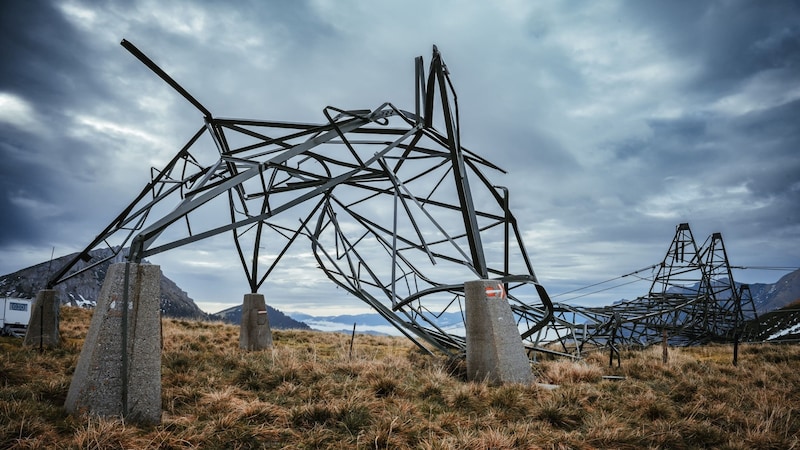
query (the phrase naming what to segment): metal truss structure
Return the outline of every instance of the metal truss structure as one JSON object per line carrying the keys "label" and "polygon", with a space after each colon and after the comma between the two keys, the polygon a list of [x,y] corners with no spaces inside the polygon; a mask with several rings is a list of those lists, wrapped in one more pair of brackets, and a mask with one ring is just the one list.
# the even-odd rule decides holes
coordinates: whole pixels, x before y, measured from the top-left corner
{"label": "metal truss structure", "polygon": [[[499,167],[461,145],[457,97],[445,63],[435,46],[426,77],[422,57],[415,59],[415,111],[403,110],[388,102],[372,110],[346,110],[330,106],[323,109],[324,123],[218,118],[130,42],[123,40],[121,44],[203,114],[203,125],[164,167],[151,170],[151,180],[128,206],[73,259],[50,279],[48,288],[115,258],[125,247],[132,262],[229,232],[251,292],[257,292],[268,278],[297,259],[297,254],[310,259],[336,285],[367,304],[421,348],[457,356],[465,352],[464,281],[493,278],[503,285],[529,355],[540,351],[576,356],[590,349],[654,343],[666,332],[675,343],[689,344],[730,337],[744,320],[755,313],[748,290],[735,290],[721,235],[715,233],[701,248],[696,245],[687,224],[681,224],[647,296],[606,307],[586,308],[553,303],[535,275],[517,223],[509,207],[509,190],[492,182],[488,173],[504,172]],[[108,258],[92,261],[91,251],[102,247],[113,250]]]}
{"label": "metal truss structure", "polygon": [[686,346],[714,342],[730,342],[739,340],[746,321],[756,319],[756,311],[748,285],[735,285],[721,233],[711,234],[702,246],[697,246],[688,223],[677,225],[676,233],[662,262],[626,276],[650,269],[656,271],[648,295],[602,307],[577,307],[555,303],[554,315],[549,325],[537,334],[536,347],[545,347],[554,352],[574,356],[588,350],[609,349],[616,352],[620,346],[637,346],[644,347],[667,340],[671,345]]}
{"label": "metal truss structure", "polygon": [[496,279],[505,289],[523,327],[522,338],[529,338],[543,327],[553,312],[546,290],[538,283],[509,204],[508,189],[491,183],[489,172],[504,172],[497,166],[461,145],[457,97],[445,64],[435,45],[426,77],[422,57],[416,58],[415,107],[412,113],[385,102],[373,110],[346,110],[330,106],[323,109],[325,121],[319,124],[261,120],[218,118],[128,40],[121,44],[203,114],[205,122],[164,168],[152,170],[150,183],[85,249],[50,280],[50,287],[108,260],[91,261],[90,250],[106,246],[116,254],[129,246],[128,260],[136,263],[147,257],[230,232],[251,292],[256,292],[280,265],[292,265],[291,254],[313,255],[316,264],[332,282],[370,306],[416,344],[429,352],[436,349],[455,356],[464,352],[463,282],[475,279]]}

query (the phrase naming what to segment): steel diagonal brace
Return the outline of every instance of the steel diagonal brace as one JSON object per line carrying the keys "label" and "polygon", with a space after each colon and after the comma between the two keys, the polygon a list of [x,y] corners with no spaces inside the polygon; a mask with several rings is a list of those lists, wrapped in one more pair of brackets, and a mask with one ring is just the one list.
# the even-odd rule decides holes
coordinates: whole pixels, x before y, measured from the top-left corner
{"label": "steel diagonal brace", "polygon": [[[407,197],[413,200],[420,210],[430,221],[445,237],[464,258],[466,260],[470,260],[469,256],[465,253],[443,228],[431,215],[408,189],[400,179],[396,177],[392,171],[387,170],[387,174],[395,186],[397,186],[405,192]],[[420,236],[421,242],[423,243],[423,247],[434,265],[435,261],[421,235]],[[480,277],[481,275],[478,268],[473,265],[468,265],[475,274]]]}
{"label": "steel diagonal brace", "polygon": [[208,121],[212,118],[211,112],[206,108],[190,94],[186,90],[142,52],[130,42],[124,39],[119,43],[157,75],[200,111]]}
{"label": "steel diagonal brace", "polygon": [[[387,240],[380,236],[379,232],[392,234],[391,230],[380,226],[376,223],[353,211],[348,211],[351,216],[368,230],[378,242],[388,249],[392,246]],[[399,250],[396,256],[413,271],[414,275],[432,284],[437,284],[423,275],[420,271],[416,269],[412,263],[406,259]],[[419,249],[419,246],[402,236],[397,236],[398,240],[409,245],[402,250],[410,248]],[[348,208],[340,202],[334,197],[330,197],[344,208]],[[445,258],[444,255],[435,254],[434,257]],[[463,263],[462,261],[451,259],[452,262]]]}
{"label": "steel diagonal brace", "polygon": [[306,224],[311,220],[323,203],[324,199],[315,205],[305,219],[300,220],[301,225],[296,231],[295,229],[283,249],[278,254],[273,262],[255,286],[257,290],[265,281],[294,242],[302,233],[302,231],[306,228]]}
{"label": "steel diagonal brace", "polygon": [[[184,200],[170,213],[141,232],[135,239],[140,248],[131,248],[131,260],[138,263],[144,256],[144,252],[152,243],[168,226],[219,195],[251,178],[260,174],[268,167],[281,164],[293,157],[302,153],[316,146],[325,143],[339,135],[336,131],[330,131],[308,140],[274,157],[269,160],[236,175],[197,196],[194,195],[197,190],[186,193]],[[370,121],[365,119],[353,119],[340,127],[347,131],[358,128]],[[210,176],[209,172],[203,181],[207,181]]]}
{"label": "steel diagonal brace", "polygon": [[[377,161],[383,169],[393,185],[395,194],[394,223],[394,236],[396,236],[397,213],[398,213],[396,204],[399,200],[402,204],[420,241],[421,247],[427,254],[432,264],[437,264],[428,247],[416,221],[411,213],[407,203],[404,197],[397,194],[400,188],[410,194],[408,190],[389,167],[384,158],[382,158]],[[393,244],[393,255],[392,262],[394,263],[397,251],[396,244]],[[422,209],[415,197],[412,197],[417,205]]]}
{"label": "steel diagonal brace", "polygon": [[[374,308],[377,312],[408,338],[424,351],[431,353],[431,351],[423,345],[408,332],[412,332],[441,351],[447,353],[447,347],[443,346],[439,341],[426,332],[424,328],[418,326],[413,327],[367,292],[357,286],[357,280],[353,280],[354,277],[348,277],[336,262],[336,258],[330,255],[317,239],[317,235],[322,226],[322,216],[320,216],[317,226],[317,232],[313,232],[304,225],[303,225],[312,243],[312,251],[319,265],[330,280]],[[340,275],[344,278],[350,280],[350,285],[336,278],[330,271],[325,269],[320,253],[324,256]]]}
{"label": "steel diagonal brace", "polygon": [[[336,131],[329,131],[323,135],[307,141],[284,153],[256,167],[243,172],[199,196],[191,202],[185,202],[180,205],[171,213],[141,232],[134,240],[131,250],[132,260],[139,261],[144,257],[158,253],[260,221],[265,220],[320,194],[352,177],[360,172],[362,168],[355,169],[331,179],[327,182],[289,202],[264,213],[206,231],[153,249],[148,248],[155,238],[171,224],[193,210],[236,185],[259,174],[271,165],[280,165],[291,157],[301,153],[319,144],[326,142],[336,136]],[[408,132],[366,161],[364,166],[369,166],[419,130],[416,126],[411,128]],[[363,123],[364,119],[359,119],[342,128],[356,128]],[[134,250],[134,243],[138,247]]]}
{"label": "steel diagonal brace", "polygon": [[[433,128],[434,85],[438,82],[442,109],[447,135],[447,146],[451,153],[454,180],[462,209],[462,216],[474,266],[480,277],[488,278],[488,271],[475,212],[473,201],[465,168],[464,159],[460,144],[457,98],[438,49],[434,46],[426,95],[426,111],[425,122],[427,127]],[[448,94],[448,87],[453,93],[454,111],[451,111]]]}
{"label": "steel diagonal brace", "polygon": [[73,268],[79,260],[88,257],[89,251],[140,216],[139,222],[132,230],[125,242],[130,238],[134,231],[140,228],[150,211],[151,207],[183,185],[183,183],[176,184],[169,188],[166,193],[162,193],[135,212],[131,213],[136,205],[144,199],[150,191],[154,189],[156,185],[164,180],[168,174],[180,160],[189,154],[188,150],[204,132],[202,127],[189,141],[168,163],[142,190],[136,198],[89,244],[71,260],[64,265],[59,271],[48,280],[47,287],[49,289],[60,283],[78,275],[112,258],[110,257],[75,272],[65,277],[69,270]]}

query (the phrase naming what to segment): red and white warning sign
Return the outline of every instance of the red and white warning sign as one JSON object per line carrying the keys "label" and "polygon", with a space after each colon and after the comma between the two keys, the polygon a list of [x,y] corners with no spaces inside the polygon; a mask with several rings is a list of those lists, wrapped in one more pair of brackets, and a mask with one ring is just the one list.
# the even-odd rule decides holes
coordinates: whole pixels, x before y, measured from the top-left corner
{"label": "red and white warning sign", "polygon": [[486,296],[490,298],[499,298],[503,299],[506,298],[506,293],[503,284],[497,284],[493,286],[488,286],[485,288]]}

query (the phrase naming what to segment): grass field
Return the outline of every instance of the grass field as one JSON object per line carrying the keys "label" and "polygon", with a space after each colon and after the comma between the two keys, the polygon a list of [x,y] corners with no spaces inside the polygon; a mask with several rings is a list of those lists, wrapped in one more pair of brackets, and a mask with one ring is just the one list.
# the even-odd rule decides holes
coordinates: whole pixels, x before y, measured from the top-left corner
{"label": "grass field", "polygon": [[[238,349],[238,327],[223,324],[163,319],[162,424],[143,427],[120,419],[67,415],[63,406],[92,312],[75,308],[63,308],[61,318],[62,348],[43,352],[21,346],[21,339],[0,338],[0,448],[82,448],[86,449],[183,448],[235,449],[240,448],[411,448],[432,449],[601,448],[672,448],[787,449],[800,447],[800,345],[742,345],[738,366],[731,365],[732,349],[728,346],[670,348],[668,363],[663,363],[661,349],[623,352],[621,368],[608,368],[607,355],[591,355],[583,361],[546,360],[532,366],[538,382],[559,385],[555,390],[533,385],[492,385],[464,380],[464,364],[422,354],[405,338],[358,335],[351,355],[349,335],[306,331],[273,331],[274,350],[247,353]],[[625,378],[608,380],[605,374]]]}

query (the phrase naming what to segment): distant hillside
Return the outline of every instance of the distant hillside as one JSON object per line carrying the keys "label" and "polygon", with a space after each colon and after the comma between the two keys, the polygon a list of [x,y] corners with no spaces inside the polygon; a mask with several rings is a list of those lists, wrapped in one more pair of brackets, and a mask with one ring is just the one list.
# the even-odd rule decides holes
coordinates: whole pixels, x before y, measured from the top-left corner
{"label": "distant hillside", "polygon": [[[788,305],[800,300],[800,268],[782,277],[775,283],[768,284],[762,283],[750,283],[749,286],[756,312],[760,315],[772,311],[784,308]],[[697,292],[699,287],[699,282],[693,285],[684,287],[676,286],[672,286],[668,291],[672,293],[688,293]],[[736,283],[737,289],[743,283]],[[723,279],[727,283],[728,279]]]}
{"label": "distant hillside", "polygon": [[[267,305],[267,313],[269,320],[270,328],[281,329],[300,329],[309,330],[310,328],[307,324],[293,319],[282,312]],[[238,305],[210,315],[211,319],[218,320],[231,324],[238,325],[241,323],[242,311],[242,306]]]}
{"label": "distant hillside", "polygon": [[[164,275],[162,270],[161,285],[161,313],[167,317],[201,320],[217,320],[238,325],[241,319],[241,305],[215,314],[208,314],[202,311],[188,295],[170,279]],[[77,254],[72,254],[20,270],[11,274],[0,276],[0,296],[24,298],[35,298],[37,292],[45,287],[50,276],[73,258]],[[55,286],[62,304],[83,307],[94,307],[109,267],[113,263],[124,262],[124,252],[120,252],[116,257],[82,274],[69,279]],[[282,329],[309,329],[308,325],[290,318],[279,311],[267,306],[271,328]],[[79,261],[69,273],[74,273],[98,261],[113,255],[111,249],[102,249],[90,252],[91,260],[87,262]]]}
{"label": "distant hillside", "polygon": [[800,342],[800,301],[795,301],[785,307],[759,315],[758,320],[748,322],[745,326],[745,339],[752,341],[787,342]]}
{"label": "distant hillside", "polygon": [[759,314],[783,308],[790,304],[800,300],[800,270],[796,270],[779,279],[775,284],[750,284],[750,288],[756,308]]}
{"label": "distant hillside", "polygon": [[[293,318],[275,309],[268,306],[271,327],[279,329],[309,329],[307,323],[318,324],[313,328],[326,330],[331,329],[347,331],[352,329],[352,324],[357,322],[359,331],[371,331],[383,333],[394,333],[393,327],[376,313],[371,314],[316,317],[292,313]],[[202,311],[188,295],[162,272],[161,291],[161,304],[162,314],[168,317],[213,320],[218,320],[239,325],[241,318],[241,306],[236,306],[214,314],[208,314]],[[75,256],[73,254],[35,265],[7,275],[0,276],[0,296],[27,298],[34,298],[37,292],[45,286],[51,274]],[[121,252],[115,259],[106,262],[78,276],[72,278],[56,286],[62,304],[93,307],[95,303],[110,263],[125,262]],[[800,269],[786,275],[773,284],[751,283],[750,288],[756,309],[759,315],[780,309],[794,302],[800,301]],[[79,261],[71,273],[112,254],[110,250],[96,250],[90,253],[93,259],[88,262]],[[452,321],[459,322],[460,317],[454,317]]]}
{"label": "distant hillside", "polygon": [[[38,291],[44,288],[53,272],[69,262],[77,254],[72,254],[32,266],[7,275],[0,276],[0,295],[9,297],[28,298],[35,298]],[[55,287],[61,303],[73,306],[91,307],[95,305],[109,266],[113,263],[124,262],[122,251],[114,258],[82,274],[69,279]],[[162,272],[161,283],[161,311],[163,315],[169,317],[195,319],[209,319],[208,315],[201,310],[190,297]],[[99,260],[114,255],[110,249],[101,249],[90,252],[92,258],[89,262],[79,261],[69,273],[73,273]]]}
{"label": "distant hillside", "polygon": [[[291,318],[301,321],[314,329],[324,331],[337,331],[349,333],[356,323],[358,332],[389,334],[396,335],[400,333],[387,321],[376,312],[365,314],[351,315],[347,314],[332,316],[315,316],[298,312],[286,312]],[[800,269],[786,275],[775,283],[769,284],[761,283],[749,284],[757,314],[761,316],[769,312],[784,308],[791,303],[800,301]],[[444,314],[440,319],[439,325],[446,327],[463,324],[460,313]],[[771,329],[776,332],[791,327],[781,325],[787,322],[783,320],[778,324],[766,325],[764,330]],[[697,292],[698,285],[684,289],[688,292]],[[678,292],[680,288],[672,288],[671,292]],[[769,336],[765,334],[764,339]]]}
{"label": "distant hillside", "polygon": [[[361,314],[347,314],[332,316],[314,316],[299,312],[286,312],[290,317],[308,324],[312,329],[322,331],[351,333],[355,324],[357,333],[377,335],[401,335],[400,331],[377,312]],[[439,316],[437,324],[449,332],[457,328],[463,327],[463,319],[461,313],[445,313]]]}

